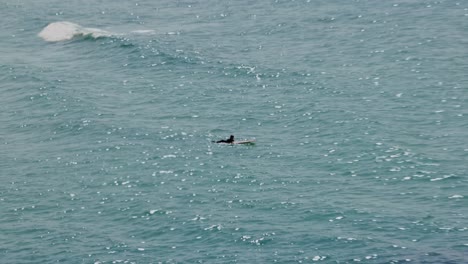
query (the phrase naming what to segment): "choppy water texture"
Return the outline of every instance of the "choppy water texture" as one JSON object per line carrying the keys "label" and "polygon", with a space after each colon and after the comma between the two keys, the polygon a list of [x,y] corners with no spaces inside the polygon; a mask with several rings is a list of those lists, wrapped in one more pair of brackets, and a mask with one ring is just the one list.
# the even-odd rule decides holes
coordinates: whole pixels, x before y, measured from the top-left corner
{"label": "choppy water texture", "polygon": [[[468,3],[464,1],[391,0],[387,1],[308,0],[248,1],[45,1],[8,0],[0,2],[0,86],[0,258],[2,263],[336,263],[466,263],[468,256],[467,166],[468,162]],[[210,142],[232,134],[241,139],[257,139],[254,146],[218,145]]]}

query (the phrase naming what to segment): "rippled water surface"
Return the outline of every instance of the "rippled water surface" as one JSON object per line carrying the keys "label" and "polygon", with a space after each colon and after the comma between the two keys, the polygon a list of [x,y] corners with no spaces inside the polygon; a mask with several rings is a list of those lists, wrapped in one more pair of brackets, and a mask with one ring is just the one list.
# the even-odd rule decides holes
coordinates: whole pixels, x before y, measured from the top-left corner
{"label": "rippled water surface", "polygon": [[[463,1],[346,1],[342,0],[214,1],[17,1],[7,0],[0,3],[1,24],[0,67],[0,260],[6,263],[392,263],[464,263],[468,258],[468,74],[468,4]],[[224,145],[211,142],[233,134],[238,139],[255,139],[255,145]]]}

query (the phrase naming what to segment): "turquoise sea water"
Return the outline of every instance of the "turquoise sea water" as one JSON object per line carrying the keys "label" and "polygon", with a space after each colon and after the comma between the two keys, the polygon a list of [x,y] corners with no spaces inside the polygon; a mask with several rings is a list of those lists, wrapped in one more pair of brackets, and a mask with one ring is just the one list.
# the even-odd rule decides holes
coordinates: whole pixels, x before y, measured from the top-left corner
{"label": "turquoise sea water", "polygon": [[[185,1],[98,1],[4,0],[0,2],[0,182],[0,263],[445,263],[468,263],[468,1],[372,0]],[[215,144],[211,142],[232,135],[239,139],[256,139],[254,146]]]}

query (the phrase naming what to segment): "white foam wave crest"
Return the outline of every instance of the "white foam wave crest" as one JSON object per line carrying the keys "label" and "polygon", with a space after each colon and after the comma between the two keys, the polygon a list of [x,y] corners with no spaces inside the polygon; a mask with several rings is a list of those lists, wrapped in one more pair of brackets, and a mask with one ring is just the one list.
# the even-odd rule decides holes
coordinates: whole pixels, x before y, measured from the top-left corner
{"label": "white foam wave crest", "polygon": [[156,34],[155,30],[135,30],[133,31],[132,32],[132,33],[139,34],[151,35]]}
{"label": "white foam wave crest", "polygon": [[50,42],[57,42],[70,40],[76,37],[83,36],[90,36],[94,38],[105,37],[112,36],[113,34],[109,32],[100,29],[83,27],[77,24],[71,22],[63,21],[55,22],[51,23],[44,28],[38,35],[40,37],[44,40]]}

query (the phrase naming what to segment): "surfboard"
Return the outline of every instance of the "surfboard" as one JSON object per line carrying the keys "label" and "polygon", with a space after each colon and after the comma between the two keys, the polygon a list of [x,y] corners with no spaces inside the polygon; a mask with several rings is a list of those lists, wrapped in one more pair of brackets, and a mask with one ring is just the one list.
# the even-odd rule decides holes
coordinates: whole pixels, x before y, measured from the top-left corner
{"label": "surfboard", "polygon": [[235,141],[231,144],[242,144],[251,145],[255,144],[255,140],[242,140],[240,141]]}

